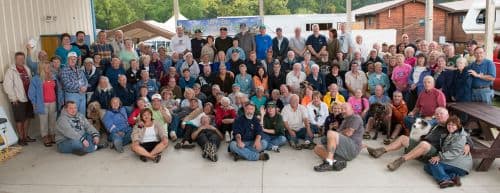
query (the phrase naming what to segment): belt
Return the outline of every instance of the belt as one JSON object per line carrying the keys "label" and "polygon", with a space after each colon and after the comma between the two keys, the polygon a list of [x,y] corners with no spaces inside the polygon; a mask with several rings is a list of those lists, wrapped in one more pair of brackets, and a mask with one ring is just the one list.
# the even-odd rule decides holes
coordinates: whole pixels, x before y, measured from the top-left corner
{"label": "belt", "polygon": [[478,87],[474,87],[471,89],[484,89],[488,88],[489,90],[490,86],[480,86]]}

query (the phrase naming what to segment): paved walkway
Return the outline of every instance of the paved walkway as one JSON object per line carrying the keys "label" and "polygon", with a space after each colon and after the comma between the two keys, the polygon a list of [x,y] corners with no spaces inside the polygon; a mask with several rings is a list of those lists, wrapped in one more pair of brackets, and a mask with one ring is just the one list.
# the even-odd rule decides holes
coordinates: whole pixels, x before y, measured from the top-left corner
{"label": "paved walkway", "polygon": [[[0,193],[115,193],[128,192],[132,193],[197,192],[229,193],[244,192],[252,193],[265,192],[308,193],[335,192],[372,193],[381,192],[385,193],[422,192],[428,193],[439,192],[457,192],[496,193],[500,192],[500,160],[496,161],[488,172],[474,172],[462,180],[464,186],[440,190],[430,176],[424,173],[422,163],[415,161],[408,162],[401,168],[395,172],[388,172],[385,165],[401,154],[397,152],[388,154],[378,159],[372,159],[364,149],[357,159],[348,163],[347,168],[340,172],[315,173],[311,167],[321,162],[310,150],[295,151],[286,146],[282,149],[281,153],[270,153],[271,159],[266,162],[254,162],[242,161],[234,162],[226,152],[226,143],[219,151],[219,161],[215,163],[202,159],[199,146],[192,150],[174,150],[171,143],[160,164],[155,164],[151,162],[143,163],[128,148],[125,153],[119,154],[112,150],[107,149],[82,157],[56,153],[54,149],[43,147],[39,142],[24,148],[22,153],[7,162],[0,164]],[[382,144],[376,141],[369,141],[368,144]]]}

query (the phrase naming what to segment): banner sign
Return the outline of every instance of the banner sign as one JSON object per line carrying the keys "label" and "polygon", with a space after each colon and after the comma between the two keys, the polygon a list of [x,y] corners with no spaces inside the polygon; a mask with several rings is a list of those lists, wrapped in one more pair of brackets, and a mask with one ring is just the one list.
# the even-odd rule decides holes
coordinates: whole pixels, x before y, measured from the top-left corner
{"label": "banner sign", "polygon": [[228,35],[232,36],[240,32],[239,27],[241,23],[245,23],[250,31],[254,32],[258,31],[258,29],[262,22],[260,18],[261,17],[251,16],[249,17],[225,17],[212,19],[196,20],[178,20],[178,24],[184,27],[186,33],[190,34],[194,34],[194,30],[200,29],[203,33],[204,36],[211,35],[218,36],[220,32],[219,31],[220,27],[228,27]]}

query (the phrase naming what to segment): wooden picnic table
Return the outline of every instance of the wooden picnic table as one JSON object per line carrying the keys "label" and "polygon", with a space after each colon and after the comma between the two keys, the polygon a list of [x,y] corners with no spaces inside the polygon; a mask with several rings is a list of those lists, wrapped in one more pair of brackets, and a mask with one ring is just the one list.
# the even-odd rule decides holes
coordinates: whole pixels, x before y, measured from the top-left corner
{"label": "wooden picnic table", "polygon": [[500,158],[500,137],[493,136],[490,128],[500,128],[500,108],[490,105],[484,103],[468,102],[462,103],[451,103],[447,105],[451,113],[459,115],[461,113],[465,113],[471,118],[478,120],[479,124],[484,136],[484,140],[493,141],[492,145],[489,147],[483,144],[478,142],[474,143],[474,146],[471,151],[473,158],[478,158],[482,159],[482,160],[476,169],[478,171],[487,171],[490,167],[496,158]]}

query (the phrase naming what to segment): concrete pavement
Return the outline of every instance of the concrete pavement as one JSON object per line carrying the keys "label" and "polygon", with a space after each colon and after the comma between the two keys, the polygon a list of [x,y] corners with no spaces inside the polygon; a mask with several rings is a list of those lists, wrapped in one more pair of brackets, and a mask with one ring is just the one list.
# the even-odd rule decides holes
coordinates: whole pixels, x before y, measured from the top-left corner
{"label": "concrete pavement", "polygon": [[[218,153],[219,161],[215,163],[202,159],[199,146],[192,150],[173,150],[173,143],[164,154],[161,162],[157,164],[151,162],[143,163],[128,148],[122,155],[112,150],[106,149],[81,157],[57,153],[54,148],[45,148],[39,141],[24,148],[22,153],[7,162],[0,164],[0,193],[120,193],[193,192],[234,193],[281,192],[292,193],[349,192],[357,193],[368,192],[372,193],[381,192],[387,193],[418,192],[457,192],[496,193],[500,192],[500,160],[496,161],[488,172],[474,172],[462,179],[463,187],[455,187],[444,190],[440,190],[432,178],[423,171],[423,164],[416,161],[408,162],[395,172],[390,172],[386,169],[385,165],[399,156],[400,152],[390,153],[378,159],[372,159],[364,149],[354,161],[348,163],[347,168],[340,172],[317,173],[311,168],[322,161],[309,150],[296,151],[287,146],[283,147],[281,153],[270,152],[271,159],[266,162],[233,161],[226,151],[228,145],[224,143]],[[380,141],[368,141],[367,144],[378,146],[382,145]]]}

